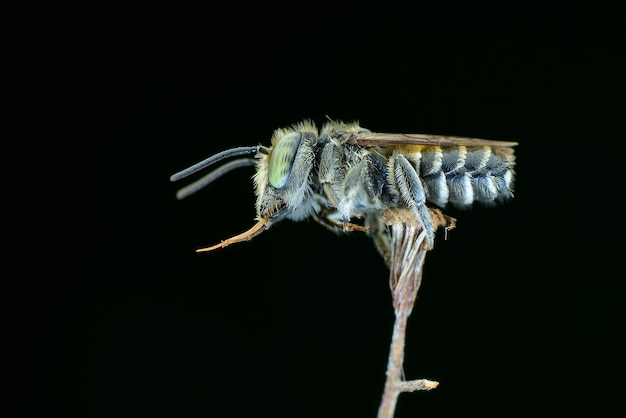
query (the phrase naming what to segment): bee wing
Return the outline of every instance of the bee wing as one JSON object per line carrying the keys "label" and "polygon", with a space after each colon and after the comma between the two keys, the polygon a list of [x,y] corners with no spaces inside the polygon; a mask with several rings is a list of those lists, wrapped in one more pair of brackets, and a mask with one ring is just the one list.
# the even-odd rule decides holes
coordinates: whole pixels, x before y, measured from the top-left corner
{"label": "bee wing", "polygon": [[373,146],[408,145],[437,145],[442,147],[461,146],[481,146],[512,147],[519,144],[515,142],[489,140],[476,138],[422,134],[406,134],[386,133],[365,132],[361,133],[353,134],[347,140],[366,147]]}

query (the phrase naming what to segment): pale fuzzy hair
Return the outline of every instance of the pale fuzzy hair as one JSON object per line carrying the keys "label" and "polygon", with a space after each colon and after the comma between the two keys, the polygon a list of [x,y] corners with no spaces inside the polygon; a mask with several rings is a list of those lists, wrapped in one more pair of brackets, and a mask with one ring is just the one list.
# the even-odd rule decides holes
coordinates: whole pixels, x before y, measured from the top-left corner
{"label": "pale fuzzy hair", "polygon": [[275,146],[278,141],[284,136],[289,133],[294,132],[313,133],[317,138],[318,134],[318,130],[316,126],[313,121],[307,119],[300,122],[294,124],[289,127],[285,128],[279,128],[275,130],[272,136],[271,141],[271,145]]}

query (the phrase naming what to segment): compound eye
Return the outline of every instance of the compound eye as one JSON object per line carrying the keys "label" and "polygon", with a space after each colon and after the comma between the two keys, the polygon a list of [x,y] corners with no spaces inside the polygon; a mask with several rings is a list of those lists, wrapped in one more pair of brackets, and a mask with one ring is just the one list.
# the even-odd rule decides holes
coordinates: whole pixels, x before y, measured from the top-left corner
{"label": "compound eye", "polygon": [[283,136],[274,147],[271,154],[269,162],[269,183],[274,187],[279,189],[285,186],[288,180],[294,164],[295,157],[303,137],[302,132],[292,132]]}

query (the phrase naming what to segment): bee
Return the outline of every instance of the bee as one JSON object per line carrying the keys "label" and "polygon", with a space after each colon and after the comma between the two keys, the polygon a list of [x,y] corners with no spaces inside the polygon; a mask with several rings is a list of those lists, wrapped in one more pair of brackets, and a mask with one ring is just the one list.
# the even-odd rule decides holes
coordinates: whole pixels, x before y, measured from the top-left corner
{"label": "bee", "polygon": [[282,220],[299,221],[310,218],[335,231],[367,230],[367,225],[362,219],[377,216],[390,209],[408,210],[426,231],[426,247],[431,250],[439,222],[435,221],[433,211],[450,205],[465,209],[475,203],[489,205],[510,199],[513,195],[514,168],[515,164],[514,147],[516,142],[424,134],[377,133],[361,127],[358,122],[327,121],[319,131],[311,120],[305,120],[288,127],[274,130],[270,147],[261,145],[237,147],[223,151],[171,176],[170,181],[177,181],[227,158],[240,157],[225,164],[178,192],[177,197],[181,199],[197,191],[234,169],[247,166],[256,166],[253,178],[256,200],[256,224],[246,231],[215,245],[196,251],[205,252],[252,239]]}

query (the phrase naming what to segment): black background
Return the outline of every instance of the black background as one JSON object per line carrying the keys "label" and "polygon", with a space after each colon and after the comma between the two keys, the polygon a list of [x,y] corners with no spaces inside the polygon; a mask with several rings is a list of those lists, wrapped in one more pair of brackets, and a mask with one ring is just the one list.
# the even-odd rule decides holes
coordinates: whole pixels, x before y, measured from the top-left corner
{"label": "black background", "polygon": [[106,25],[95,48],[102,52],[92,84],[107,88],[104,94],[94,93],[104,119],[85,132],[94,135],[113,129],[97,146],[96,199],[79,222],[86,238],[64,249],[66,265],[60,278],[40,285],[42,315],[37,323],[35,406],[42,415],[58,409],[67,417],[239,417],[262,414],[296,417],[375,417],[382,393],[393,318],[387,270],[370,241],[361,234],[335,235],[311,221],[282,223],[251,241],[203,255],[193,252],[250,228],[255,214],[251,168],[235,171],[196,195],[177,202],[174,192],[188,182],[171,184],[168,176],[210,155],[233,146],[268,144],[273,130],[309,118],[321,125],[327,118],[355,121],[374,131],[457,135],[518,142],[515,198],[505,206],[448,212],[459,221],[446,240],[439,232],[434,250],[428,254],[420,294],[408,325],[405,370],[407,379],[428,378],[441,382],[438,390],[400,395],[396,417],[515,416],[540,413],[561,415],[587,410],[601,417],[623,408],[625,300],[622,232],[625,49],[619,16],[604,10],[429,10],[411,9],[341,10],[329,7],[306,11],[237,5],[227,9],[145,10],[130,17],[122,10]]}

